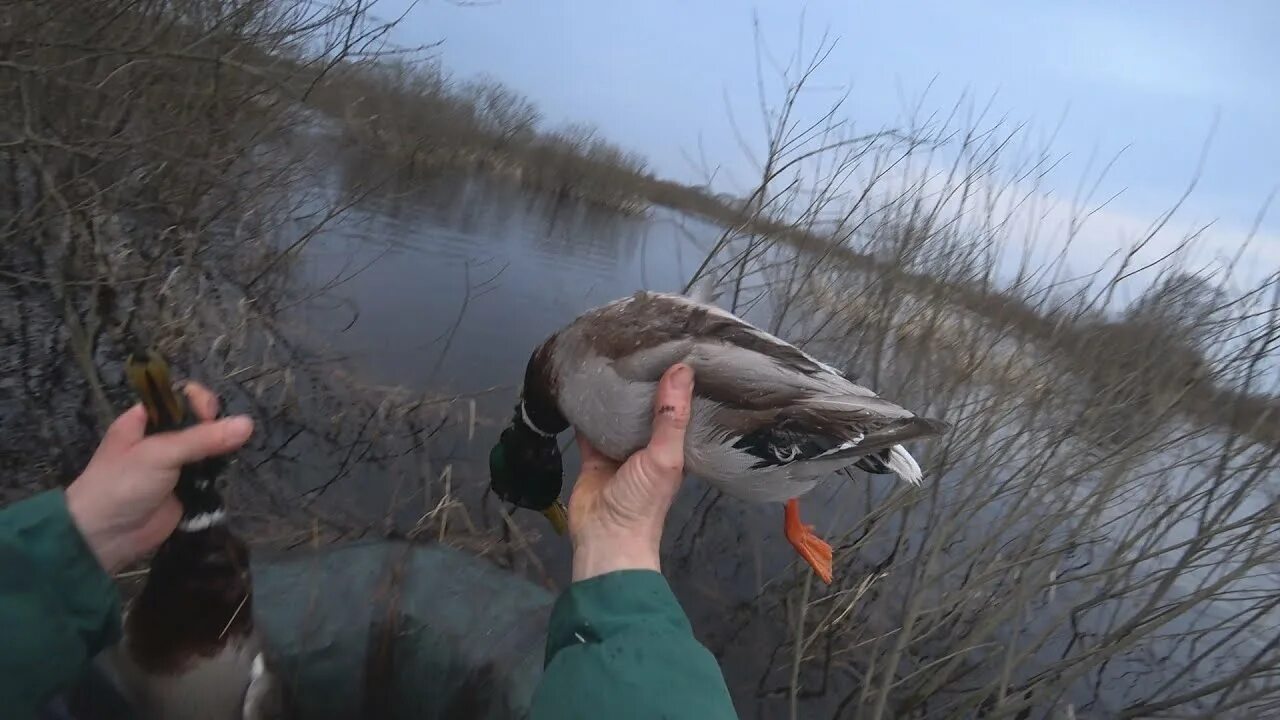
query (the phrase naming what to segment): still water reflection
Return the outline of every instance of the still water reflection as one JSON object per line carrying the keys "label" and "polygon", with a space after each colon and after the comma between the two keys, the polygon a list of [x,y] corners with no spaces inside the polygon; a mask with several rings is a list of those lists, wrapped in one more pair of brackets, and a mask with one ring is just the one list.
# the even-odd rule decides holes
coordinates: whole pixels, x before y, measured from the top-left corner
{"label": "still water reflection", "polygon": [[309,245],[300,270],[310,286],[335,285],[308,308],[304,320],[317,342],[347,357],[366,380],[427,390],[445,387],[460,394],[519,381],[529,353],[543,338],[586,309],[641,289],[678,291],[720,231],[704,223],[659,210],[642,217],[625,217],[588,207],[531,196],[495,182],[466,177],[436,183],[411,195],[382,196],[369,200],[333,231]]}

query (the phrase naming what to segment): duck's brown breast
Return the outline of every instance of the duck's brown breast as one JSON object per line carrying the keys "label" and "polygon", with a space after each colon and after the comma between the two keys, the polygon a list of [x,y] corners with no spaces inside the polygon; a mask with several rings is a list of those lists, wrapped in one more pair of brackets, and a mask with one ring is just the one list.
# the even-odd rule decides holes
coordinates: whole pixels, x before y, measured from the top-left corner
{"label": "duck's brown breast", "polygon": [[126,646],[133,661],[146,672],[158,675],[174,675],[185,671],[198,660],[217,656],[223,647],[252,634],[252,590],[249,572],[249,552],[247,546],[224,526],[219,525],[197,532],[177,532],[164,543],[153,560],[146,584],[131,606],[124,625]]}

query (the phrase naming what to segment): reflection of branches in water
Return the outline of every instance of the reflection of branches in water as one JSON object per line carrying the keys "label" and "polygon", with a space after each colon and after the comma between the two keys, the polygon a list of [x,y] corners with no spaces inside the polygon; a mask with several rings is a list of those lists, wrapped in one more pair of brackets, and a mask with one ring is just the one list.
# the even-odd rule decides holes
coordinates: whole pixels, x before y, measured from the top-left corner
{"label": "reflection of branches in water", "polygon": [[[348,273],[345,266],[334,273],[330,279],[317,285],[313,290],[302,294],[276,307],[276,313],[285,313],[293,309],[313,302],[321,298],[327,298],[335,290],[350,281],[360,276],[384,258],[392,250],[391,246],[387,246],[378,252],[360,267]],[[344,298],[335,298],[336,302],[349,308],[352,316],[339,332],[345,332],[355,325],[360,315],[359,307],[352,302]]]}
{"label": "reflection of branches in water", "polygon": [[464,292],[457,314],[453,323],[444,335],[445,343],[438,354],[436,361],[433,365],[424,384],[429,387],[434,382],[436,375],[447,356],[457,330],[460,326],[471,300],[472,287],[470,281],[470,261],[463,263]]}
{"label": "reflection of branches in water", "polygon": [[[721,493],[712,487],[708,486],[685,521],[676,537],[674,545],[686,549],[681,557],[681,561],[687,564],[692,556],[696,553],[698,544],[706,531],[711,512],[722,497]],[[690,533],[686,535],[696,517],[698,526]]]}
{"label": "reflection of branches in water", "polygon": [[490,292],[496,287],[496,281],[506,271],[506,263],[488,278],[473,286],[471,282],[471,260],[463,262],[463,274],[464,288],[463,297],[454,321],[446,332],[432,340],[430,344],[433,345],[444,339],[444,344],[437,356],[436,360],[427,376],[424,386],[430,387],[434,385],[438,372],[443,365],[452,346],[456,333],[461,326],[470,303]]}

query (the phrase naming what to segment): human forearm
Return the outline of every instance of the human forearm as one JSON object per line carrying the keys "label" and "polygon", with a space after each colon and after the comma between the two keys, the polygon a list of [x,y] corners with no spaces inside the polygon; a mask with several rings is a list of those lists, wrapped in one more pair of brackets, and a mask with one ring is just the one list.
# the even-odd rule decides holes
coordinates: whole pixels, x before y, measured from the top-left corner
{"label": "human forearm", "polygon": [[619,541],[609,544],[589,542],[575,546],[573,554],[572,579],[576,582],[583,581],[610,573],[629,570],[642,570],[662,572],[657,544],[643,540],[619,539]]}
{"label": "human forearm", "polygon": [[76,528],[60,491],[52,491],[0,510],[0,623],[5,627],[5,641],[0,644],[0,706],[17,718],[32,715],[40,704],[75,680],[95,654],[119,638],[119,597],[111,577],[106,574]]}

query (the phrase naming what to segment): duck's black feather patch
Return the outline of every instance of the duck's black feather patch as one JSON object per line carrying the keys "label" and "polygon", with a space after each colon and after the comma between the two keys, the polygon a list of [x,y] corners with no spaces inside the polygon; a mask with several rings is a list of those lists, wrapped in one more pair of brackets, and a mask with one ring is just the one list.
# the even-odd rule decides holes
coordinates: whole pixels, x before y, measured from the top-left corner
{"label": "duck's black feather patch", "polygon": [[853,464],[860,469],[872,474],[892,474],[894,471],[889,468],[887,464],[891,448],[887,448],[883,450],[864,457]]}
{"label": "duck's black feather patch", "polygon": [[739,438],[732,446],[758,459],[752,469],[783,466],[795,462],[814,459],[846,443],[848,439],[816,432],[794,419],[786,418],[777,423],[762,427]]}

